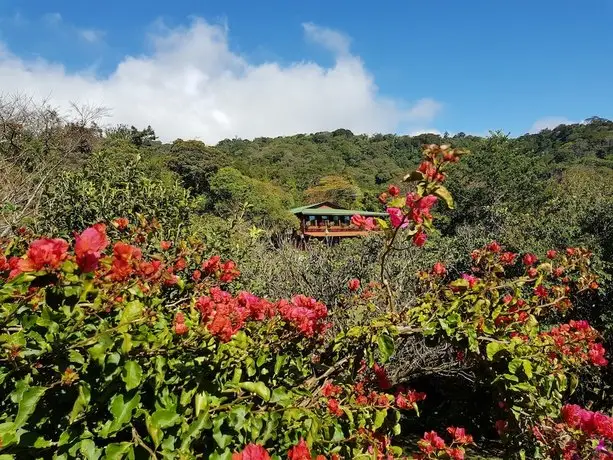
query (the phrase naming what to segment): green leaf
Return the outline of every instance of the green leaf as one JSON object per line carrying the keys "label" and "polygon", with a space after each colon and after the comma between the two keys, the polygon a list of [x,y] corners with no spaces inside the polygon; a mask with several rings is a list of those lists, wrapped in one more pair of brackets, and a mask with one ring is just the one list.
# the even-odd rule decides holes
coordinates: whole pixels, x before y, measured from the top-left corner
{"label": "green leaf", "polygon": [[383,410],[378,410],[376,413],[374,424],[374,428],[375,430],[381,427],[383,424],[387,416],[387,409],[381,409]]}
{"label": "green leaf", "polygon": [[[124,308],[121,315],[120,321],[120,325],[126,325],[139,318],[143,309],[143,306],[141,302],[137,300],[132,301],[127,303]],[[127,328],[124,330],[120,330],[120,332],[126,332]]]}
{"label": "green leaf", "polygon": [[116,443],[110,444],[106,447],[105,454],[105,460],[118,460],[123,458],[129,452],[132,447],[132,442],[123,442],[121,443]]}
{"label": "green leaf", "polygon": [[579,381],[578,376],[574,374],[570,374],[569,381],[569,390],[570,394],[573,394],[575,391],[578,385]]}
{"label": "green leaf", "polygon": [[223,434],[219,431],[217,431],[213,433],[213,437],[221,449],[225,449],[230,443],[232,440],[232,436],[225,434]]}
{"label": "green leaf", "polygon": [[260,381],[256,382],[240,382],[239,387],[245,390],[256,394],[265,401],[270,401],[270,391],[266,385],[263,382]]}
{"label": "green leaf", "polygon": [[195,409],[195,414],[197,418],[201,412],[207,409],[209,404],[206,392],[202,392],[197,394],[196,394],[194,399]]}
{"label": "green leaf", "polygon": [[116,395],[111,399],[109,409],[113,417],[113,419],[110,425],[109,430],[110,433],[114,433],[130,422],[133,412],[140,402],[140,394],[136,394],[132,399],[127,402],[124,402],[124,394]]}
{"label": "green leaf", "polygon": [[133,361],[127,361],[124,366],[124,369],[122,374],[122,378],[126,385],[126,390],[129,391],[139,386],[141,382],[142,378],[142,368],[137,362]]}
{"label": "green leaf", "polygon": [[508,364],[508,368],[509,372],[513,374],[517,374],[517,372],[520,368],[522,365],[522,360],[518,358],[515,358]]}
{"label": "green leaf", "polygon": [[102,453],[102,449],[98,449],[95,444],[93,440],[89,439],[84,439],[80,444],[80,450],[84,457],[88,460],[98,460]]}
{"label": "green leaf", "polygon": [[505,349],[505,348],[504,344],[497,342],[489,342],[486,348],[486,353],[489,360],[492,361],[495,355],[499,352]]}
{"label": "green leaf", "polygon": [[377,337],[377,342],[380,355],[383,362],[387,362],[393,353],[394,351],[394,340],[390,335],[386,334],[382,334]]}
{"label": "green leaf", "polygon": [[533,370],[531,362],[528,360],[523,360],[522,363],[524,372],[526,376],[530,379],[532,378],[533,374]]}
{"label": "green leaf", "polygon": [[69,355],[69,361],[73,363],[84,364],[85,360],[82,354],[76,350],[70,350]]}
{"label": "green leaf", "polygon": [[190,424],[189,428],[186,432],[182,439],[181,450],[187,450],[193,439],[197,438],[204,429],[210,429],[212,425],[210,417],[208,413],[202,413],[195,421]]}
{"label": "green leaf", "polygon": [[161,441],[163,436],[163,432],[159,426],[155,426],[152,422],[152,418],[148,413],[145,418],[145,424],[148,432],[156,448],[158,447]]}
{"label": "green leaf", "polygon": [[22,428],[25,424],[27,420],[35,410],[38,402],[47,389],[46,387],[38,386],[27,388],[18,404],[18,412],[14,422],[15,430]]}
{"label": "green leaf", "polygon": [[91,395],[90,389],[88,383],[80,382],[78,390],[78,395],[76,399],[69,417],[69,424],[72,424],[83,410],[86,408],[89,403]]}
{"label": "green leaf", "polygon": [[151,419],[151,423],[155,426],[162,428],[167,428],[174,425],[180,421],[181,417],[177,414],[175,410],[167,409],[158,409],[152,414]]}
{"label": "green leaf", "polygon": [[446,204],[449,209],[454,209],[454,202],[451,194],[446,187],[440,185],[435,189],[434,194],[443,200]]}

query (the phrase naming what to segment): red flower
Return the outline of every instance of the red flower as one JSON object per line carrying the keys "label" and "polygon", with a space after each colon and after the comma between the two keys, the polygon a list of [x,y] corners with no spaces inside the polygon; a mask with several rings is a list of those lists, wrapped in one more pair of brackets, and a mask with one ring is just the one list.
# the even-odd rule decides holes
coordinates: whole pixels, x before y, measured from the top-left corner
{"label": "red flower", "polygon": [[187,267],[187,263],[184,258],[181,258],[177,259],[174,265],[174,269],[177,271],[181,271],[185,269]]}
{"label": "red flower", "polygon": [[46,238],[33,241],[30,245],[24,259],[18,259],[12,262],[16,265],[12,269],[10,276],[13,277],[23,272],[39,271],[45,269],[55,269],[67,258],[68,243],[62,239],[52,239]]}
{"label": "red flower", "polygon": [[323,303],[317,302],[314,298],[309,298],[303,295],[297,295],[292,298],[290,302],[283,300],[278,303],[277,308],[282,318],[293,325],[302,333],[308,337],[312,336],[316,333],[320,333],[324,331],[326,327],[322,320],[327,317],[327,308]]}
{"label": "red flower", "polygon": [[423,161],[420,165],[417,170],[423,174],[425,178],[430,180],[434,179],[437,175],[436,167],[430,162],[428,161]]}
{"label": "red flower", "polygon": [[357,291],[360,287],[360,282],[358,279],[354,278],[348,281],[348,289],[353,292]]}
{"label": "red flower", "polygon": [[6,257],[4,254],[0,254],[0,272],[8,271],[10,267],[10,266]]}
{"label": "red flower", "polygon": [[141,276],[146,279],[158,279],[161,275],[163,267],[162,262],[158,260],[154,260],[150,262],[141,262],[138,267],[138,271]]}
{"label": "red flower", "polygon": [[301,438],[298,444],[291,448],[288,452],[288,460],[311,460],[311,453],[309,448],[303,438]]}
{"label": "red flower", "polygon": [[409,225],[401,209],[397,208],[390,207],[386,209],[386,210],[390,217],[390,221],[393,227],[396,228],[400,227],[405,228]]}
{"label": "red flower", "polygon": [[512,265],[515,261],[515,259],[517,255],[511,252],[505,252],[501,254],[500,258],[500,262],[504,265]]}
{"label": "red flower", "polygon": [[487,247],[488,250],[494,253],[496,253],[500,252],[502,248],[501,248],[500,244],[495,241],[492,241]]}
{"label": "red flower", "polygon": [[192,276],[192,280],[196,282],[200,281],[202,275],[201,271],[196,269],[193,273]]}
{"label": "red flower", "polygon": [[534,289],[534,292],[537,297],[542,298],[547,298],[549,293],[547,289],[542,285],[540,285]]}
{"label": "red flower", "polygon": [[381,389],[386,390],[392,386],[387,375],[386,371],[384,367],[380,366],[375,362],[373,366],[373,371],[376,377],[378,385]]}
{"label": "red flower", "polygon": [[122,218],[118,218],[114,219],[113,223],[115,227],[122,231],[126,229],[128,227],[129,223],[128,219],[124,217],[120,217]]}
{"label": "red flower", "polygon": [[465,451],[460,448],[450,448],[446,450],[446,452],[452,460],[464,460],[465,458]]}
{"label": "red flower", "polygon": [[327,405],[329,412],[338,417],[340,417],[344,414],[337,400],[332,398],[328,400]]}
{"label": "red flower", "polygon": [[394,185],[390,185],[388,188],[388,193],[393,197],[395,197],[399,195],[400,191],[398,187]]}
{"label": "red flower", "polygon": [[204,273],[209,274],[213,274],[219,269],[221,257],[219,255],[215,255],[210,258],[204,262],[203,261],[202,267],[201,267]]}
{"label": "red flower", "polygon": [[531,278],[536,278],[536,277],[538,274],[538,272],[536,268],[532,267],[530,267],[527,271],[528,276]]}
{"label": "red flower", "polygon": [[418,247],[423,247],[426,241],[427,241],[427,237],[426,233],[420,230],[412,237],[413,244]]}
{"label": "red flower", "polygon": [[81,271],[87,273],[95,270],[98,266],[98,262],[101,256],[101,252],[108,246],[109,242],[106,233],[106,225],[99,223],[85,230],[79,235],[76,236],[75,247],[76,261]]}
{"label": "red flower", "polygon": [[432,449],[442,449],[446,447],[444,440],[434,431],[430,431],[432,432],[425,433],[423,439],[418,442],[419,446],[422,451],[426,453],[432,453]]}
{"label": "red flower", "polygon": [[447,271],[445,265],[440,262],[436,262],[433,267],[432,270],[432,274],[438,276],[443,276],[445,275]]}
{"label": "red flower", "polygon": [[162,251],[166,251],[172,247],[172,242],[170,241],[161,241],[160,243],[160,247]]}
{"label": "red flower", "polygon": [[466,434],[465,428],[447,427],[447,431],[453,436],[454,440],[460,444],[469,444],[473,442],[473,436]]}
{"label": "red flower", "polygon": [[241,453],[234,453],[232,456],[232,460],[270,460],[270,456],[264,447],[260,445],[254,444],[247,444]]}
{"label": "red flower", "polygon": [[547,258],[550,259],[554,259],[557,255],[557,251],[553,250],[548,250],[546,254]]}
{"label": "red flower", "polygon": [[324,397],[328,397],[338,396],[341,392],[342,391],[341,387],[333,385],[332,383],[328,382],[326,382],[326,383],[322,388],[321,392]]}
{"label": "red flower", "polygon": [[174,322],[174,330],[175,334],[179,335],[183,335],[187,333],[189,329],[185,322],[184,314],[182,312],[178,312],[176,316]]}
{"label": "red flower", "polygon": [[529,266],[531,266],[535,264],[538,260],[538,259],[534,254],[528,253],[523,256],[523,261],[524,265]]}
{"label": "red flower", "polygon": [[141,259],[142,253],[140,249],[134,246],[121,242],[116,242],[113,248],[113,261],[110,275],[113,280],[123,280],[130,276],[135,271],[133,266],[135,262]]}

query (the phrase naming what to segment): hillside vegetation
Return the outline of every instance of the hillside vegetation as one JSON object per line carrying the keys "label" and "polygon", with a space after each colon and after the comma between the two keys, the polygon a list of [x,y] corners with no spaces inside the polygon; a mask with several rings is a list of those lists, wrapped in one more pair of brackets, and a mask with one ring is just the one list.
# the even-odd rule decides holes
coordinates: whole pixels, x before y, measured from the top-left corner
{"label": "hillside vegetation", "polygon": [[[347,130],[273,138],[224,140],[213,147],[194,140],[157,141],[154,129],[123,126],[101,129],[94,110],[79,109],[70,119],[18,97],[0,100],[0,458],[130,458],[299,459],[378,458],[463,459],[492,454],[513,458],[606,458],[613,446],[613,370],[608,361],[613,342],[613,122],[599,118],[515,138],[498,131],[486,137],[422,135],[355,135]],[[313,242],[306,251],[295,248],[289,236],[297,223],[289,208],[324,199],[357,209],[387,210],[391,219],[377,223],[385,231],[330,247]]]}

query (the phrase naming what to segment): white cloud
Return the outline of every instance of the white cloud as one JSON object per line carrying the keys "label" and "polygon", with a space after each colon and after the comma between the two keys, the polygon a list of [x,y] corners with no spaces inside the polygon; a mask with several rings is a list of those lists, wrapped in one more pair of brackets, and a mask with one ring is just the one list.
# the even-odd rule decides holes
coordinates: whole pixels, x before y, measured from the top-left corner
{"label": "white cloud", "polygon": [[545,129],[552,129],[562,124],[566,125],[576,123],[564,117],[553,116],[551,117],[545,117],[538,120],[532,125],[529,132],[533,134],[538,133]]}
{"label": "white cloud", "polygon": [[327,28],[318,26],[309,22],[302,24],[307,39],[322,46],[338,55],[349,55],[350,44],[351,42],[350,38],[346,35],[337,31]]}
{"label": "white cloud", "polygon": [[86,70],[77,73],[69,72],[61,65],[43,60],[26,61],[8,51],[0,52],[0,85],[4,92],[25,92],[41,98],[48,98],[62,109],[67,109],[69,101],[107,107],[112,111],[109,123],[126,123],[142,127],[150,124],[162,139],[197,138],[209,143],[236,136],[247,138],[282,135],[346,128],[358,133],[393,132],[401,128],[408,131],[428,124],[440,109],[440,103],[425,98],[411,107],[402,102],[381,96],[372,76],[359,57],[349,54],[349,40],[340,33],[313,25],[305,25],[305,35],[335,52],[335,63],[327,68],[311,62],[298,62],[284,66],[274,62],[255,65],[229,49],[227,27],[211,24],[196,18],[189,26],[171,29],[160,26],[151,38],[153,51],[150,55],[126,56],[108,76],[99,78]]}
{"label": "white cloud", "polygon": [[93,29],[80,29],[78,32],[81,37],[86,41],[91,43],[95,43],[101,41],[103,38],[105,34],[104,32],[99,30]]}

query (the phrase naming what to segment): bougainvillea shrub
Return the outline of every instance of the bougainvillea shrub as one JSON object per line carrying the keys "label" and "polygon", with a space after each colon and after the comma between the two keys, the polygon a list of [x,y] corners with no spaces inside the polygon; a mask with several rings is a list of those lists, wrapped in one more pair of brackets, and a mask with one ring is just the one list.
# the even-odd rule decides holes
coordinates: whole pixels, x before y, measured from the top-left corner
{"label": "bougainvillea shrub", "polygon": [[443,433],[429,430],[417,444],[403,442],[400,420],[421,415],[428,388],[411,388],[389,379],[385,367],[400,336],[417,335],[451,345],[477,367],[480,377],[498,396],[497,406],[483,409],[498,413],[496,426],[510,454],[531,457],[606,458],[611,448],[609,416],[564,405],[576,385],[579,368],[608,363],[598,333],[584,320],[552,325],[550,320],[564,315],[582,293],[598,288],[587,251],[576,247],[539,256],[513,254],[494,242],[472,253],[473,270],[455,279],[441,262],[417,274],[420,288],[410,305],[391,290],[385,263],[389,254],[405,241],[418,247],[427,246],[439,200],[452,208],[453,200],[444,185],[447,170],[463,153],[446,146],[426,146],[423,164],[405,179],[417,185],[404,194],[394,185],[379,198],[386,207],[390,220],[354,219],[354,224],[383,230],[386,238],[379,280],[348,280],[340,306],[376,312],[365,323],[332,333],[333,314],[322,301],[298,294],[286,299],[269,299],[236,289],[241,270],[234,262],[209,253],[199,240],[168,241],[158,223],[123,219],[97,223],[68,239],[31,235],[26,229],[17,237],[1,242],[0,263],[0,453],[19,458],[198,458],[251,459],[430,458],[463,459],[475,441],[464,428],[451,426]]}

